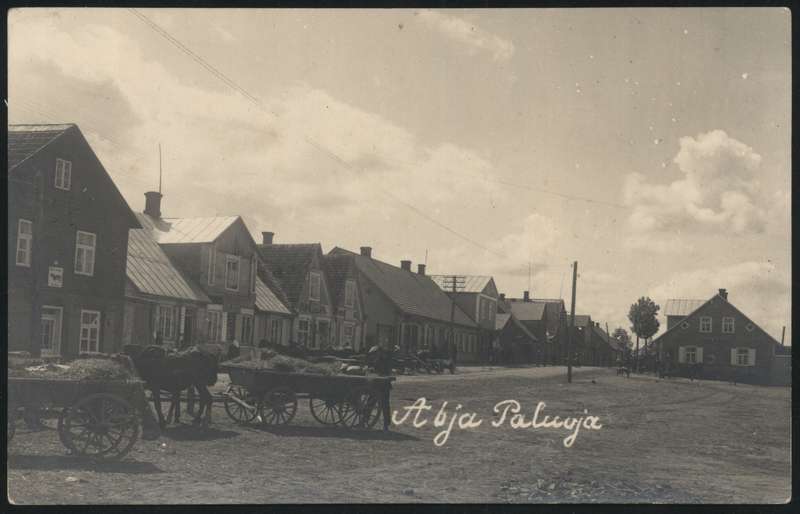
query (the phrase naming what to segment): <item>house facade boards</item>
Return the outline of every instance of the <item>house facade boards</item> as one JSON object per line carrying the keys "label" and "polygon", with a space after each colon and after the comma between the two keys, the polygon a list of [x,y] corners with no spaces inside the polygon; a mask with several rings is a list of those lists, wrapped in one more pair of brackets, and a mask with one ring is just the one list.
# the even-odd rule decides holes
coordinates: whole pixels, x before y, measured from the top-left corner
{"label": "house facade boards", "polygon": [[[704,378],[745,381],[763,383],[770,382],[770,372],[779,343],[728,301],[728,292],[721,288],[718,294],[703,302],[694,301],[698,306],[684,315],[688,309],[686,300],[669,300],[664,309],[669,322],[667,330],[652,342],[658,350],[660,359],[680,374],[685,373],[692,367]],[[673,320],[670,328],[669,317],[680,317]]]}
{"label": "house facade boards", "polygon": [[288,307],[295,313],[291,343],[313,350],[331,348],[339,343],[336,339],[334,307],[323,264],[323,253],[319,243],[307,244],[273,244],[273,232],[263,232],[262,244],[258,245],[259,255],[281,286],[289,303]]}
{"label": "house facade boards", "polygon": [[118,350],[123,328],[123,307],[125,290],[128,230],[140,226],[135,216],[77,126],[70,125],[8,125],[8,349],[52,357],[73,357],[82,353],[113,352]]}
{"label": "house facade boards", "polygon": [[329,255],[324,255],[323,262],[333,304],[335,316],[335,338],[338,343],[337,347],[341,349],[350,349],[356,351],[366,351],[364,339],[366,332],[364,310],[362,299],[358,285],[358,272],[352,259],[345,255]]}
{"label": "house facade boards", "polygon": [[540,365],[562,363],[565,343],[561,338],[566,335],[563,327],[566,321],[566,312],[563,300],[557,299],[532,299],[526,290],[522,299],[501,297],[499,303],[499,309],[503,312],[512,314],[537,338],[537,343],[534,347],[533,356],[533,362]]}
{"label": "house facade boards", "polygon": [[[452,301],[430,277],[426,275],[424,265],[419,265],[416,272],[411,271],[411,261],[403,261],[399,268],[373,258],[371,247],[362,247],[360,254],[336,247],[327,255],[344,257],[350,260],[357,274],[357,283],[360,297],[365,310],[365,347],[379,345],[385,348],[399,347],[402,353],[413,353],[425,349],[446,355],[451,327],[456,348],[467,350],[457,352],[458,362],[476,362],[480,357],[478,342],[478,326],[458,305],[454,305]],[[454,317],[454,324],[450,323],[451,310]]]}
{"label": "house facade boards", "polygon": [[597,321],[592,320],[590,315],[575,315],[574,329],[571,325],[571,316],[567,315],[568,330],[572,330],[572,351],[575,358],[575,363],[579,365],[596,366],[612,366],[619,356],[619,348]]}
{"label": "house facade boards", "polygon": [[495,363],[502,364],[524,364],[534,362],[534,351],[538,342],[537,338],[511,313],[497,313],[495,319],[495,337],[493,342],[496,348],[494,354]]}
{"label": "house facade boards", "polygon": [[[495,324],[497,312],[497,304],[499,295],[493,278],[489,276],[462,276],[464,280],[463,285],[456,292],[448,291],[448,275],[430,275],[431,279],[475,322],[478,328],[478,335],[477,348],[471,350],[475,353],[473,361],[488,362],[491,350],[491,345],[495,337]],[[458,351],[468,356],[470,348],[464,345]]]}
{"label": "house facade boards", "polygon": [[293,313],[288,306],[288,301],[285,296],[277,281],[265,266],[260,266],[256,283],[256,302],[255,306],[256,316],[255,328],[256,340],[259,344],[266,342],[272,344],[289,345],[292,339],[293,319]]}

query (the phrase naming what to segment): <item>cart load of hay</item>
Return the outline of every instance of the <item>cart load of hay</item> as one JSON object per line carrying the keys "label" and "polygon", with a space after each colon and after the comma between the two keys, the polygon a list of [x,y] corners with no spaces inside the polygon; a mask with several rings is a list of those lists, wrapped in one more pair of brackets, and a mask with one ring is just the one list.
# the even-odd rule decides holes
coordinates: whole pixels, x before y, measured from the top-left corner
{"label": "cart load of hay", "polygon": [[8,355],[8,377],[83,380],[99,380],[122,381],[136,379],[137,375],[132,363],[128,357],[123,355],[118,355],[83,357],[61,364],[50,362],[46,360],[26,356]]}

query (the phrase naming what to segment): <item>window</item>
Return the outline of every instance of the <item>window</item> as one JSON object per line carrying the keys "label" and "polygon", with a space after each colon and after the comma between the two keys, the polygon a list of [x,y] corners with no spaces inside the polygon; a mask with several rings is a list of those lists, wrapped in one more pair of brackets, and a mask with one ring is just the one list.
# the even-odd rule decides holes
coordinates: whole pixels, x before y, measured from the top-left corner
{"label": "window", "polygon": [[253,337],[253,316],[248,314],[242,314],[242,344],[247,345],[251,345]]}
{"label": "window", "polygon": [[750,356],[750,352],[748,348],[736,348],[736,364],[740,366],[746,366],[750,365],[749,356]]}
{"label": "window", "polygon": [[215,281],[215,271],[216,251],[215,244],[208,245],[208,263],[207,276],[209,285],[214,285]]}
{"label": "window", "polygon": [[695,347],[686,347],[684,351],[685,357],[685,362],[688,364],[695,364],[697,361],[697,352]]}
{"label": "window", "polygon": [[226,255],[226,289],[238,291],[239,287],[239,279],[240,257],[231,255]]}
{"label": "window", "polygon": [[681,325],[682,328],[684,329],[688,329],[690,326],[688,322],[683,322]]}
{"label": "window", "polygon": [[41,316],[41,354],[44,356],[56,356],[60,355],[61,330],[62,322],[62,307],[43,306]]}
{"label": "window", "polygon": [[318,301],[320,300],[321,278],[320,273],[312,271],[310,274],[309,299]]}
{"label": "window", "polygon": [[722,333],[729,334],[733,334],[735,330],[735,322],[733,317],[722,317]]}
{"label": "window", "polygon": [[81,310],[80,327],[80,339],[79,343],[80,353],[95,353],[99,352],[100,311]]}
{"label": "window", "polygon": [[752,332],[754,329],[754,325],[751,323],[749,323],[746,325],[746,329],[748,332]]}
{"label": "window", "polygon": [[[208,310],[207,315],[208,324],[207,327],[207,337],[209,342],[218,342],[222,340],[223,314],[221,310]],[[217,306],[218,309],[222,306]]]}
{"label": "window", "polygon": [[711,333],[712,331],[712,318],[703,316],[704,317],[700,317],[700,330],[698,330],[702,333]]}
{"label": "window", "polygon": [[425,336],[423,344],[423,348],[427,349],[431,349],[433,345],[434,333],[434,328],[429,325],[425,325]]}
{"label": "window", "polygon": [[330,322],[327,320],[318,319],[317,321],[316,348],[327,348],[330,343]]}
{"label": "window", "polygon": [[342,342],[344,347],[348,348],[352,348],[354,341],[355,326],[351,323],[345,323],[343,327],[343,340]]}
{"label": "window", "polygon": [[157,319],[156,330],[157,336],[161,336],[161,340],[175,340],[175,308],[170,305],[159,305],[157,309]]}
{"label": "window", "polygon": [[55,187],[64,190],[70,190],[71,186],[71,169],[72,165],[71,161],[60,159],[56,159],[55,182]]}
{"label": "window", "polygon": [[256,288],[257,266],[257,260],[255,254],[251,257],[250,280],[250,292],[255,294]]}
{"label": "window", "polygon": [[32,233],[33,224],[30,220],[20,219],[18,221],[17,250],[16,251],[16,265],[21,266],[30,267],[31,263]]}
{"label": "window", "polygon": [[282,319],[273,318],[270,322],[270,341],[273,343],[281,343],[282,335]]}
{"label": "window", "polygon": [[89,232],[77,231],[76,238],[75,269],[74,270],[75,274],[93,276],[95,261],[96,235]]}
{"label": "window", "polygon": [[479,299],[479,321],[491,321],[495,303],[493,300],[481,296]]}
{"label": "window", "polygon": [[298,318],[297,341],[300,346],[305,346],[309,343],[310,322],[309,318]]}
{"label": "window", "polygon": [[352,308],[354,307],[355,299],[355,282],[351,280],[347,280],[345,284],[345,307]]}

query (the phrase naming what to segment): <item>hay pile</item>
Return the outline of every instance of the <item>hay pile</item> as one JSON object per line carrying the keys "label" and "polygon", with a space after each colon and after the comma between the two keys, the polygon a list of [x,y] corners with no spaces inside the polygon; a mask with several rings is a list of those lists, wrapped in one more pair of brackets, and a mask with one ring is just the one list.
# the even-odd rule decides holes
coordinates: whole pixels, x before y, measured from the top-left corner
{"label": "hay pile", "polygon": [[244,357],[238,357],[221,364],[235,364],[241,367],[245,367],[253,369],[268,369],[281,372],[288,372],[305,373],[327,375],[333,375],[339,373],[341,366],[338,362],[319,362],[317,363],[302,359],[278,354],[270,351],[262,351],[261,360],[254,360]]}
{"label": "hay pile", "polygon": [[15,377],[82,380],[128,380],[136,378],[133,369],[119,359],[111,358],[93,358],[77,359],[66,364],[55,364],[39,359],[9,356],[8,377]]}

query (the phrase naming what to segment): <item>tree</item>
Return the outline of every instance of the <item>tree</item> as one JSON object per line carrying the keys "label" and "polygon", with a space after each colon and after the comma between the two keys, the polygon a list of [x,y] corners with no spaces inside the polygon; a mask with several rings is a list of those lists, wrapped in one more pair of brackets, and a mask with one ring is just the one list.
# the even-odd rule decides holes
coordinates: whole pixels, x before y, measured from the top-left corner
{"label": "tree", "polygon": [[623,348],[624,355],[626,356],[630,351],[632,346],[632,342],[629,333],[625,329],[621,327],[617,327],[613,332],[612,337],[618,341]]}
{"label": "tree", "polygon": [[636,371],[639,372],[639,342],[641,338],[646,341],[658,331],[660,324],[657,318],[657,314],[660,307],[648,297],[640,297],[630,308],[628,318],[632,324],[631,331],[637,335],[636,344]]}

